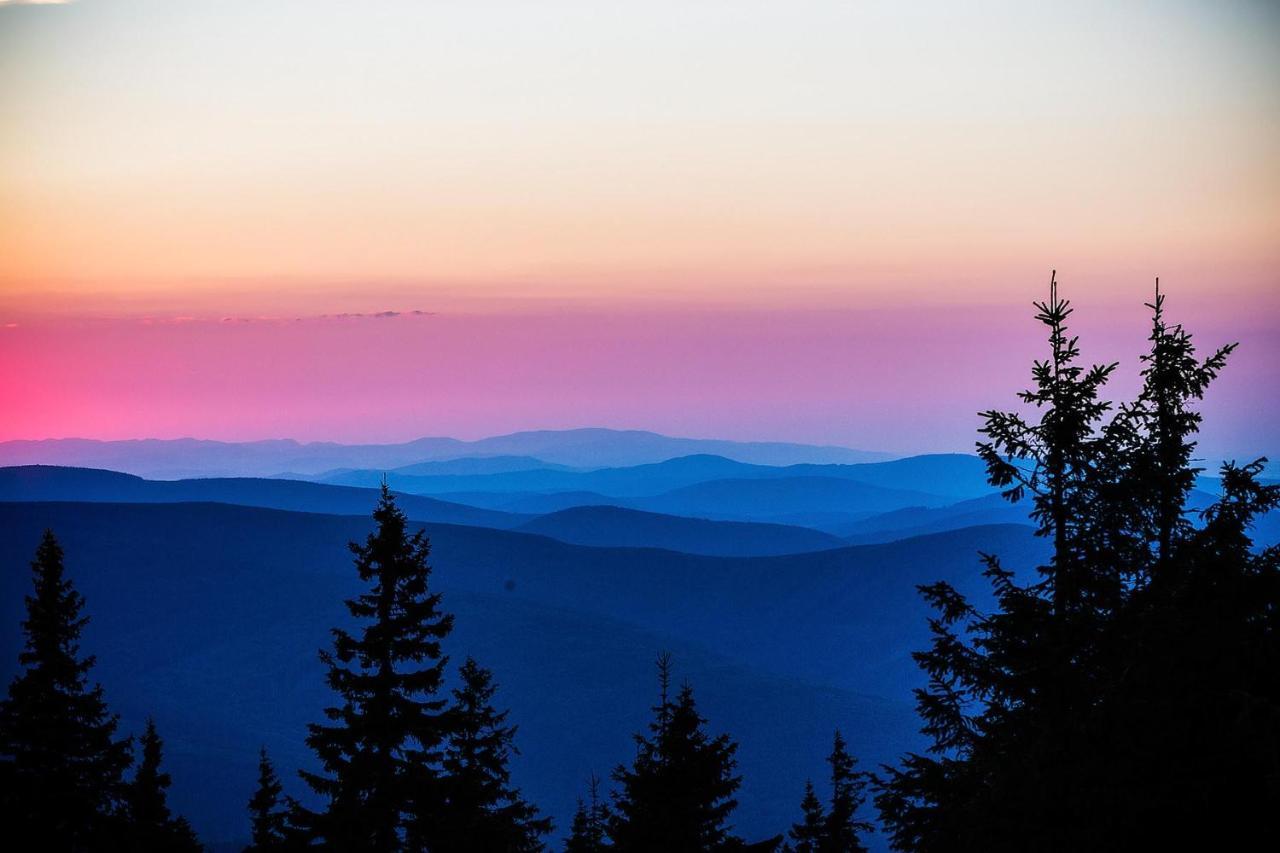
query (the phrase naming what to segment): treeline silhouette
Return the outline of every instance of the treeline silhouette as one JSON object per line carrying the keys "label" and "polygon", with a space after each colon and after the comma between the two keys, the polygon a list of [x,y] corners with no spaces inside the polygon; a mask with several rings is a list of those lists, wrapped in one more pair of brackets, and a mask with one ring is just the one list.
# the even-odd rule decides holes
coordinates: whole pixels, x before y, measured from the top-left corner
{"label": "treeline silhouette", "polygon": [[[920,588],[936,609],[931,647],[914,655],[929,681],[915,696],[929,750],[872,773],[859,770],[841,732],[835,732],[820,796],[811,780],[798,793],[796,822],[772,838],[749,841],[734,834],[737,744],[726,734],[711,734],[687,682],[674,689],[671,657],[658,658],[657,698],[647,730],[634,735],[635,757],[612,771],[608,795],[593,775],[568,829],[565,851],[860,851],[875,827],[865,806],[869,795],[892,848],[925,851],[1216,849],[1272,837],[1280,807],[1280,549],[1255,550],[1247,533],[1254,519],[1280,505],[1280,487],[1258,482],[1265,461],[1222,466],[1222,495],[1196,525],[1184,507],[1198,471],[1192,460],[1201,417],[1192,407],[1223,368],[1233,345],[1198,359],[1190,334],[1166,321],[1158,283],[1137,399],[1117,407],[1102,397],[1116,364],[1084,367],[1055,280],[1036,317],[1049,333],[1049,357],[1034,364],[1021,412],[988,411],[978,448],[993,483],[1013,502],[1029,495],[1038,534],[1052,541],[1052,556],[1034,578],[1019,578],[993,555],[982,555],[995,604],[983,613],[945,582]],[[314,807],[289,796],[264,747],[259,754],[259,782],[247,803],[251,851],[538,851],[553,827],[512,783],[508,768],[517,730],[495,704],[497,686],[490,671],[468,657],[450,680],[444,646],[454,622],[430,584],[429,541],[414,531],[384,484],[367,541],[350,545],[364,592],[346,602],[354,629],[334,628],[331,647],[319,654],[336,701],[305,734],[320,769],[300,772]],[[63,553],[48,532],[35,554],[19,673],[0,707],[0,817],[9,836],[42,850],[198,850],[196,835],[167,805],[162,740],[150,720],[135,749],[89,676],[95,660],[79,651],[84,602],[65,575]]]}

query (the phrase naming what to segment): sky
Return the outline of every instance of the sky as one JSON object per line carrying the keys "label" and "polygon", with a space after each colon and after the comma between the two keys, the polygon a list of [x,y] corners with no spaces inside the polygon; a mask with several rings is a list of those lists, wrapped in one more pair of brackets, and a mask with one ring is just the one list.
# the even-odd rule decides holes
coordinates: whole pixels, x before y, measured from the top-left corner
{"label": "sky", "polygon": [[1183,320],[1205,346],[1238,340],[1242,346],[1206,403],[1205,452],[1223,457],[1280,453],[1280,4],[1261,2],[995,3],[755,2],[338,2],[334,0],[94,0],[0,3],[0,439],[76,436],[391,441],[441,433],[469,438],[526,428],[614,426],[699,436],[816,441],[901,453],[971,448],[979,409],[1011,405],[1043,343],[1030,314],[1053,268],[1074,303],[1086,359],[1122,361],[1117,394],[1131,392],[1147,329],[1143,306],[1159,274],[1173,320]]}

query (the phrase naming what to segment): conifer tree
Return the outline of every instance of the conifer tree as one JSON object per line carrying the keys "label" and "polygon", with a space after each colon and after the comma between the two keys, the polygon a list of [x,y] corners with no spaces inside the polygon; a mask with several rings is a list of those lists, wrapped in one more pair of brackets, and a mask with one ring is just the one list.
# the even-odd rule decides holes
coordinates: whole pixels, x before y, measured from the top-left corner
{"label": "conifer tree", "polygon": [[866,849],[859,837],[860,833],[872,832],[872,824],[858,819],[858,812],[865,800],[866,775],[855,770],[856,760],[848,753],[846,744],[840,732],[836,731],[834,736],[832,751],[827,760],[831,770],[832,803],[825,819],[822,852],[827,853],[859,853]]}
{"label": "conifer tree", "polygon": [[1076,341],[1064,335],[1069,306],[1054,291],[1037,318],[1050,327],[1051,359],[1034,365],[1036,388],[1021,399],[1043,411],[1037,424],[1010,413],[986,412],[988,441],[979,445],[992,481],[1013,500],[1030,490],[1039,533],[1053,542],[1052,558],[1037,582],[1023,584],[992,555],[983,555],[995,597],[995,609],[983,614],[946,583],[921,588],[936,610],[933,647],[915,655],[930,681],[916,696],[931,754],[907,756],[878,783],[877,805],[897,850],[951,851],[1214,848],[1265,830],[1264,818],[1280,796],[1280,549],[1254,550],[1247,531],[1253,520],[1280,504],[1280,487],[1257,483],[1261,463],[1222,469],[1223,495],[1198,530],[1186,516],[1185,501],[1197,471],[1190,467],[1200,416],[1191,407],[1222,368],[1231,346],[1198,361],[1189,334],[1164,322],[1163,297],[1157,293],[1142,393],[1103,424],[1108,407],[1098,394],[1112,368],[1078,369]]}
{"label": "conifer tree", "polygon": [[1175,542],[1189,535],[1191,523],[1182,510],[1201,470],[1191,465],[1195,436],[1203,416],[1189,404],[1203,399],[1207,387],[1219,375],[1237,344],[1224,345],[1203,361],[1197,359],[1192,337],[1181,325],[1168,326],[1164,313],[1164,297],[1156,280],[1154,301],[1146,305],[1152,311],[1149,352],[1142,356],[1144,386],[1135,404],[1125,409],[1126,418],[1118,419],[1128,427],[1123,448],[1130,466],[1130,480],[1143,486],[1139,492],[1149,525],[1145,536],[1155,544],[1155,554],[1160,563],[1171,559]]}
{"label": "conifer tree", "polygon": [[421,833],[428,816],[443,813],[444,795],[438,770],[442,747],[448,732],[447,700],[438,697],[446,661],[439,642],[450,632],[453,618],[440,610],[440,595],[429,590],[428,542],[423,531],[408,534],[406,518],[385,483],[373,516],[377,527],[364,544],[351,543],[357,572],[369,589],[345,603],[359,627],[355,633],[335,627],[333,649],[320,652],[329,685],[338,695],[342,704],[326,709],[327,724],[310,724],[307,743],[318,755],[324,772],[302,772],[303,779],[328,802],[321,811],[297,810],[295,818],[300,830],[331,847],[354,851],[429,847],[421,834],[410,841],[405,835],[415,813],[415,832]]}
{"label": "conifer tree", "polygon": [[463,683],[453,691],[449,736],[443,758],[444,782],[447,804],[443,816],[432,816],[432,823],[439,825],[433,836],[432,849],[492,851],[496,853],[516,853],[543,849],[540,837],[551,831],[551,820],[537,817],[537,809],[527,803],[510,783],[508,759],[515,750],[513,743],[516,728],[505,724],[508,713],[495,710],[492,701],[496,688],[490,673],[469,657],[458,670]]}
{"label": "conifer tree", "polygon": [[849,753],[842,734],[837,730],[834,735],[832,751],[826,759],[830,769],[830,781],[832,796],[829,810],[824,811],[811,782],[806,782],[804,798],[801,803],[803,822],[793,825],[789,833],[791,841],[787,849],[799,853],[855,853],[866,849],[859,834],[873,831],[873,826],[867,821],[859,820],[857,814],[865,799],[865,790],[868,783],[867,775],[855,770],[856,761]]}
{"label": "conifer tree", "polygon": [[980,431],[988,439],[977,444],[978,454],[986,462],[992,485],[1003,487],[1006,498],[1018,501],[1026,491],[1032,492],[1032,517],[1039,525],[1038,533],[1053,540],[1051,564],[1042,570],[1054,611],[1065,619],[1083,604],[1085,598],[1105,591],[1092,588],[1086,571],[1079,565],[1084,558],[1082,540],[1096,503],[1091,476],[1107,448],[1098,430],[1112,403],[1101,399],[1101,392],[1118,365],[1095,365],[1087,370],[1076,362],[1080,354],[1077,338],[1068,336],[1067,321],[1074,310],[1069,301],[1059,298],[1055,272],[1050,281],[1050,299],[1035,303],[1037,320],[1049,331],[1050,358],[1032,364],[1033,387],[1017,394],[1022,403],[1041,412],[1038,422],[1030,423],[1018,412],[992,410],[981,413],[986,422]]}
{"label": "conifer tree", "polygon": [[616,794],[609,834],[618,851],[712,851],[741,846],[739,840],[730,835],[727,819],[737,804],[733,796],[742,781],[734,774],[736,745],[725,734],[709,738],[704,729],[706,721],[698,714],[691,687],[685,683],[673,702],[670,697],[670,657],[663,654],[658,663],[661,693],[648,736],[636,734],[637,754],[631,767],[618,766],[613,777],[621,787]]}
{"label": "conifer tree", "polygon": [[607,839],[607,830],[609,819],[609,809],[599,795],[599,780],[594,773],[590,776],[588,800],[579,799],[565,848],[565,853],[600,853],[608,848]]}
{"label": "conifer tree", "polygon": [[793,824],[788,834],[790,841],[786,849],[798,853],[821,853],[824,849],[826,834],[826,817],[821,803],[815,792],[812,781],[806,781],[804,793],[801,803],[802,819],[800,823]]}
{"label": "conifer tree", "polygon": [[202,849],[187,821],[181,817],[174,817],[168,808],[166,791],[171,784],[171,775],[161,770],[163,744],[152,719],[148,719],[141,741],[142,755],[127,791],[128,850],[137,851],[197,851]]}
{"label": "conifer tree", "polygon": [[120,831],[119,813],[125,790],[123,775],[131,761],[129,741],[116,738],[117,718],[108,712],[101,685],[89,686],[88,676],[95,658],[79,654],[79,640],[88,618],[82,615],[84,601],[64,574],[63,553],[52,532],[46,532],[32,562],[34,593],[26,597],[25,644],[18,658],[24,670],[11,682],[7,697],[0,705],[0,812],[9,837],[31,839],[43,849],[84,850],[110,846]]}
{"label": "conifer tree", "polygon": [[248,804],[251,820],[252,844],[246,848],[246,853],[267,853],[284,849],[287,837],[289,811],[282,797],[283,787],[264,746],[260,750],[258,785]]}

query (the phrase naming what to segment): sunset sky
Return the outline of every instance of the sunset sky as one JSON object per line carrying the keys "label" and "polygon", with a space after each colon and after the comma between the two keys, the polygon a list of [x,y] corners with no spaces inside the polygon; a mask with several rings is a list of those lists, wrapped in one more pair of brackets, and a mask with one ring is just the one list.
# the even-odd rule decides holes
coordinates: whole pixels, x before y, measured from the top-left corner
{"label": "sunset sky", "polygon": [[1077,305],[1086,357],[1124,361],[1119,392],[1131,390],[1154,276],[1160,275],[1174,320],[1184,320],[1205,346],[1238,339],[1243,346],[1208,402],[1207,455],[1280,455],[1280,4],[1263,2],[1061,3],[690,2],[138,0],[0,5],[0,439],[70,436],[400,440],[438,433],[472,437],[527,428],[599,425],[728,438],[820,441],[902,453],[970,448],[979,408],[1008,404],[1040,350],[1029,302],[1044,296],[1051,267]]}

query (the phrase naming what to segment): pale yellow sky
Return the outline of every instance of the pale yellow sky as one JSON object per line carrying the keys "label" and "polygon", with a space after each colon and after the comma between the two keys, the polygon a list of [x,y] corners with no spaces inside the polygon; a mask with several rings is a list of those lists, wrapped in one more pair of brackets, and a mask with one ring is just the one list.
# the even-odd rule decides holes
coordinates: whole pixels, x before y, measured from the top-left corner
{"label": "pale yellow sky", "polygon": [[1059,265],[1086,286],[1161,272],[1192,284],[1246,291],[1274,288],[1280,252],[1280,14],[1264,3],[909,4],[848,2],[526,3],[82,0],[71,5],[0,9],[0,292],[28,303],[56,293],[114,297],[137,292],[202,303],[270,281],[300,294],[333,293],[355,281],[434,294],[458,291],[530,298],[558,296],[777,299],[796,291],[831,299],[886,298],[964,283],[991,293]]}

